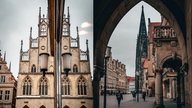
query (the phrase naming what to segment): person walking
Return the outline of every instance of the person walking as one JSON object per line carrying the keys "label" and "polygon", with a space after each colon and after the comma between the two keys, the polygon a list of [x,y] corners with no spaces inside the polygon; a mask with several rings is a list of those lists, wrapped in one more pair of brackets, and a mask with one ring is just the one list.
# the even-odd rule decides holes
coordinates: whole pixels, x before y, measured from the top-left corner
{"label": "person walking", "polygon": [[145,91],[142,93],[142,97],[145,102],[146,95],[146,92]]}
{"label": "person walking", "polygon": [[121,92],[119,90],[116,95],[116,96],[118,103],[118,107],[120,107],[120,103],[122,99],[123,101],[123,96]]}

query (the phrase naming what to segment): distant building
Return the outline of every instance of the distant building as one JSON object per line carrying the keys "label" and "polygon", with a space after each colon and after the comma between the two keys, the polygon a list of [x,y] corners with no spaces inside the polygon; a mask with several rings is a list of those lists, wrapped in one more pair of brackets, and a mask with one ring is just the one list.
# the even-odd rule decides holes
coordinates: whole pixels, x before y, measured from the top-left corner
{"label": "distant building", "polygon": [[[38,38],[32,38],[32,29],[31,27],[29,38],[29,50],[23,52],[23,41],[21,41],[20,59],[19,66],[18,81],[16,103],[16,108],[54,108],[55,89],[55,82],[54,84],[55,79],[54,75],[55,71],[55,61],[54,56],[50,56],[50,42],[49,25],[49,19],[44,16],[45,15],[41,16],[41,9],[39,12],[38,34]],[[73,38],[70,33],[72,32],[70,28],[70,20],[69,7],[68,10],[68,15],[65,15],[63,21],[63,28],[61,40],[61,53],[72,53],[72,58],[71,69],[68,76],[64,74],[61,75],[61,86],[62,104],[62,108],[93,108],[92,78],[91,80],[90,62],[89,55],[88,40],[86,43],[87,47],[86,51],[81,51],[80,46],[78,28],[77,29],[77,37]],[[45,75],[40,71],[40,53],[49,53],[48,62],[48,69]],[[61,67],[63,72],[63,62],[61,59]]]}
{"label": "distant building", "polygon": [[136,74],[135,72],[135,78],[139,78],[137,79],[136,80],[136,89],[141,92],[142,91],[143,79],[144,81],[143,77],[144,73],[143,72],[143,67],[144,59],[146,59],[148,54],[148,39],[146,27],[145,18],[144,12],[144,8],[142,5],[142,10],[140,19],[139,32],[137,36],[136,52],[136,59],[135,66],[136,66],[135,70]]}
{"label": "distant building", "polygon": [[127,76],[127,82],[128,80],[127,85],[127,93],[130,93],[131,91],[135,91],[135,77]]}
{"label": "distant building", "polygon": [[[112,53],[111,51],[111,55],[108,61],[107,66],[107,93],[109,94],[113,94],[117,92],[119,89],[122,93],[126,93],[127,91],[127,85],[126,70],[126,65],[117,60],[113,59],[112,58]],[[100,93],[103,94],[104,90],[104,78],[101,78],[100,85]]]}
{"label": "distant building", "polygon": [[16,98],[15,100],[16,94],[16,87],[17,82],[12,73],[10,67],[11,69],[11,65],[8,69],[7,64],[7,63],[5,59],[5,55],[6,53],[4,54],[4,58],[2,58],[1,49],[0,52],[0,108],[15,108],[15,104]]}

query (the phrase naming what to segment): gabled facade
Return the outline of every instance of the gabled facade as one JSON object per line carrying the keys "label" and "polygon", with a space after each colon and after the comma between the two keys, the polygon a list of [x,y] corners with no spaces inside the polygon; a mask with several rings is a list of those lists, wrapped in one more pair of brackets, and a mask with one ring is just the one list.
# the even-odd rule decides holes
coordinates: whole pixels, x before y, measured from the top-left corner
{"label": "gabled facade", "polygon": [[16,98],[15,100],[16,92],[16,87],[17,82],[12,73],[10,67],[11,69],[11,64],[8,68],[7,65],[7,63],[5,59],[5,55],[4,53],[4,58],[2,58],[1,49],[0,52],[0,107],[3,108],[15,108],[15,104]]}
{"label": "gabled facade", "polygon": [[[30,29],[29,44],[29,51],[23,51],[23,41],[21,41],[20,60],[19,64],[18,85],[17,89],[18,89],[17,93],[16,106],[18,108],[54,108],[54,100],[55,96],[54,87],[55,87],[54,80],[55,65],[54,64],[54,56],[49,56],[48,59],[48,69],[44,77],[40,69],[40,64],[39,55],[42,53],[47,53],[50,55],[50,47],[49,22],[48,18],[46,18],[43,14],[43,18],[41,15],[41,11],[40,9],[39,14],[38,34],[37,38],[32,38],[32,28]],[[88,40],[86,41],[87,49],[85,52],[80,49],[79,37],[78,28],[77,26],[77,37],[75,38],[72,37],[70,32],[70,20],[69,7],[68,9],[68,15],[64,16],[63,23],[63,28],[61,42],[61,53],[68,53],[68,52],[72,53],[72,58],[71,69],[68,76],[61,74],[61,84],[62,104],[62,108],[92,108],[93,106],[92,79],[91,81],[91,77],[89,55]],[[63,60],[60,67],[63,69]]]}
{"label": "gabled facade", "polygon": [[[126,65],[121,62],[118,60],[112,58],[112,52],[110,52],[110,57],[107,63],[107,80],[106,78],[107,84],[106,82],[107,90],[107,94],[115,94],[119,89],[122,93],[126,93],[127,91],[127,85],[126,70]],[[100,85],[100,94],[103,94],[104,90],[104,78],[101,78]]]}

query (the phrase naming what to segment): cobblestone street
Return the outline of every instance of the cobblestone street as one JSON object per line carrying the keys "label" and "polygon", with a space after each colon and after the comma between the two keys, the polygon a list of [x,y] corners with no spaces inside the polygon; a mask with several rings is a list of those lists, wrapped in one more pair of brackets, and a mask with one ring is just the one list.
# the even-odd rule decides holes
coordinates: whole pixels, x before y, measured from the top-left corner
{"label": "cobblestone street", "polygon": [[[142,101],[144,100],[140,97],[142,96],[140,94],[139,102],[136,101],[132,96],[133,95],[128,94],[130,95],[123,95],[123,100],[121,102],[120,108],[154,108],[154,105],[155,97],[146,97],[146,101]],[[118,108],[117,101],[115,95],[111,95],[113,96],[107,96],[107,108]],[[170,100],[164,99],[164,102],[165,108],[176,108],[176,103]],[[100,108],[103,108],[103,96],[100,96]]]}

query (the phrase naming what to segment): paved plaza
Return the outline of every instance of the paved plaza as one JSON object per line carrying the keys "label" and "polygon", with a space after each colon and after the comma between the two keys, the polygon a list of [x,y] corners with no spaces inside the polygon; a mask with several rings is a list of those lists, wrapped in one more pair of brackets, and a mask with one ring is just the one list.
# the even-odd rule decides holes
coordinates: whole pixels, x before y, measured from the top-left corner
{"label": "paved plaza", "polygon": [[[146,97],[146,101],[145,101],[141,98],[141,94],[139,100],[139,102],[137,102],[135,98],[133,98],[131,94],[127,94],[129,95],[123,95],[123,99],[124,98],[121,102],[120,108],[154,108],[154,104],[155,98],[153,97]],[[118,108],[117,100],[116,99],[115,95],[111,95],[113,96],[107,96],[107,108]],[[170,100],[164,99],[165,108],[176,108],[176,103]],[[100,96],[100,108],[103,108],[103,96]]]}

